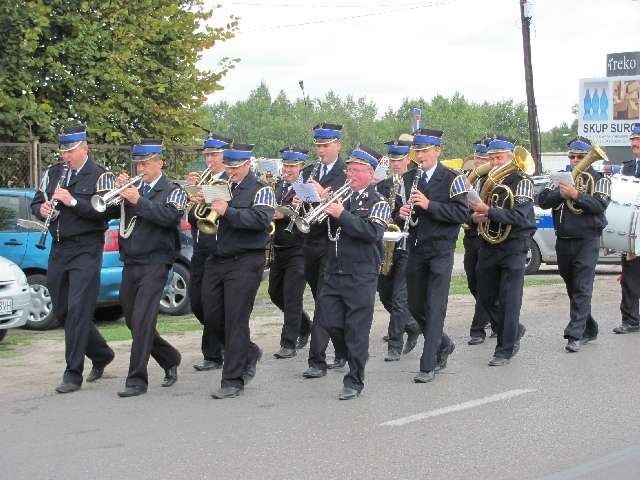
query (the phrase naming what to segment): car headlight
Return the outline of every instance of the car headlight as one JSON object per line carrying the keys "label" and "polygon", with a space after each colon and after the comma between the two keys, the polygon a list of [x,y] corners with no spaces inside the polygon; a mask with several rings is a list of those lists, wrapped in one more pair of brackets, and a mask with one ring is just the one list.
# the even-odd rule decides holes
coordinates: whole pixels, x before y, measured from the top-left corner
{"label": "car headlight", "polygon": [[23,271],[16,265],[10,265],[10,267],[13,273],[18,286],[23,287],[27,286],[27,279]]}

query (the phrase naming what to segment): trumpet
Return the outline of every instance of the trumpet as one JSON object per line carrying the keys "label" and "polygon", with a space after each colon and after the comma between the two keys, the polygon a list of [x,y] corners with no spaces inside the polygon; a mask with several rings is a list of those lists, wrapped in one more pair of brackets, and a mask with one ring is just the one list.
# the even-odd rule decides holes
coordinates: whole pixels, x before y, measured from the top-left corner
{"label": "trumpet", "polygon": [[[201,186],[210,183],[213,179],[214,174],[211,169],[208,167],[201,172],[198,180],[194,186]],[[195,201],[190,199],[187,203],[186,208],[185,206],[185,211],[189,211],[195,205]]]}
{"label": "trumpet", "polygon": [[109,207],[120,204],[122,198],[119,194],[128,188],[134,186],[143,179],[143,175],[138,175],[135,177],[131,178],[123,185],[121,187],[110,190],[103,194],[96,194],[91,197],[91,204],[95,211],[102,213]]}
{"label": "trumpet", "polygon": [[352,192],[350,182],[348,181],[328,198],[310,211],[303,217],[300,216],[296,217],[292,216],[292,219],[300,231],[305,234],[309,232],[312,223],[322,223],[327,217],[326,209],[332,204],[339,201],[339,202],[344,203],[350,196]]}
{"label": "trumpet", "polygon": [[[219,216],[218,213],[205,203],[201,203],[196,206],[193,212],[194,215],[197,220],[196,226],[199,231],[208,235],[213,235],[217,233]],[[208,184],[213,186],[218,185],[222,187],[226,187],[228,200],[232,197],[230,184],[227,180],[221,179],[210,180]]]}

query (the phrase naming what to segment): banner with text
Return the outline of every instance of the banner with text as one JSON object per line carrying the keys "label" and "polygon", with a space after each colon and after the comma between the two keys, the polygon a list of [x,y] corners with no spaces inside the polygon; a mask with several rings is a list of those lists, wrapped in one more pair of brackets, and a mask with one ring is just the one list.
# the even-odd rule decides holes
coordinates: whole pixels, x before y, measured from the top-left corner
{"label": "banner with text", "polygon": [[623,76],[580,80],[579,113],[579,119],[578,134],[588,138],[594,143],[604,146],[628,146],[631,129],[631,125],[640,121],[640,76]]}

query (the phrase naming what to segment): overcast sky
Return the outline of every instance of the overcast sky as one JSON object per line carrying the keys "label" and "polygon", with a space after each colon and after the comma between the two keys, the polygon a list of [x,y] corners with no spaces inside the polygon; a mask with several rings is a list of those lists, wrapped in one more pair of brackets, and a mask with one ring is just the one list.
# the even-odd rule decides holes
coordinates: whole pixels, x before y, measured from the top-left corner
{"label": "overcast sky", "polygon": [[[213,23],[221,23],[232,13],[240,17],[240,29],[235,38],[219,45],[203,56],[201,67],[214,67],[222,56],[239,57],[242,61],[221,81],[225,89],[210,96],[210,102],[225,100],[232,102],[243,99],[263,80],[273,95],[282,89],[291,100],[301,95],[297,81],[304,80],[306,94],[316,98],[331,90],[341,95],[365,96],[377,104],[381,113],[388,107],[398,108],[404,97],[431,98],[438,93],[449,97],[457,91],[473,102],[509,99],[526,102],[519,5],[517,0],[280,0],[206,1],[223,5],[214,15]],[[538,0],[533,4],[532,41],[534,84],[541,129],[546,130],[564,121],[573,122],[571,107],[578,102],[579,78],[606,77],[606,53],[640,50],[640,0]],[[284,28],[275,27],[304,23],[308,24]],[[423,118],[423,124],[429,127],[429,119]]]}

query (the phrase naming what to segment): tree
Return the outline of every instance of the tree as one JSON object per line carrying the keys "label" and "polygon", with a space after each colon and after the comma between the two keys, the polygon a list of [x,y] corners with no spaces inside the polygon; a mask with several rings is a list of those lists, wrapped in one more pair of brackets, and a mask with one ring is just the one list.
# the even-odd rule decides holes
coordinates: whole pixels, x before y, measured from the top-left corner
{"label": "tree", "polygon": [[25,141],[32,134],[42,140],[54,141],[57,127],[72,120],[87,123],[91,143],[128,143],[142,137],[163,137],[167,143],[190,143],[197,130],[192,123],[204,120],[199,110],[209,93],[222,88],[218,83],[238,59],[224,59],[215,71],[199,71],[195,65],[205,50],[232,37],[237,27],[237,20],[234,16],[222,27],[204,25],[213,15],[213,10],[204,10],[204,0],[82,0],[20,0],[0,3],[0,141]]}
{"label": "tree", "polygon": [[563,152],[567,150],[567,144],[569,141],[577,136],[578,125],[578,121],[576,118],[569,127],[565,121],[560,126],[554,127],[550,130],[541,134],[542,152]]}

